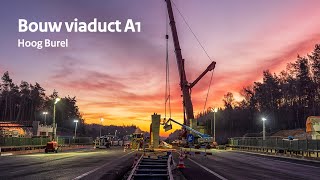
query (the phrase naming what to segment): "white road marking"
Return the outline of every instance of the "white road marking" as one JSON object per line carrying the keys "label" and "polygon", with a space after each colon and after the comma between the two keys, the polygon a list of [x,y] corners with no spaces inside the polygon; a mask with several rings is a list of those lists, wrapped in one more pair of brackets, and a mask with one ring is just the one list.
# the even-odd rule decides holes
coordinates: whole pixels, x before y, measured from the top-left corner
{"label": "white road marking", "polygon": [[[76,177],[77,178],[75,178],[72,180],[77,180],[82,178],[100,169],[114,162],[111,162],[113,161],[109,162],[108,162],[104,164],[103,165],[96,168],[81,175]],[[120,159],[134,152],[133,150],[132,152],[130,152],[124,155],[117,159]]]}
{"label": "white road marking", "polygon": [[12,153],[8,153],[2,154],[1,152],[1,156],[9,156],[14,155]]}
{"label": "white road marking", "polygon": [[227,180],[227,179],[215,172],[200,164],[190,158],[189,159],[190,161],[196,164],[208,172],[212,174],[222,180]]}
{"label": "white road marking", "polygon": [[22,170],[13,171],[9,173],[16,174],[17,173],[26,171],[26,169],[20,169]]}
{"label": "white road marking", "polygon": [[[278,160],[271,159],[271,161],[283,162],[284,163],[296,165],[308,167],[315,168],[320,168],[320,167],[318,167],[310,165],[300,164],[286,161]],[[260,158],[263,159],[268,159],[266,158]]]}
{"label": "white road marking", "polygon": [[[314,168],[318,168],[316,169],[320,168],[320,167],[317,167],[315,166],[302,164],[290,162],[282,160],[273,159],[264,157],[256,157],[262,159],[266,159],[272,161],[280,162],[290,164],[302,166]],[[276,157],[278,156],[273,156],[260,154],[248,152],[244,152],[250,154],[265,156],[270,157]],[[280,158],[284,158],[290,160],[290,159],[293,160],[300,160],[298,159],[293,159],[284,157],[280,157]]]}

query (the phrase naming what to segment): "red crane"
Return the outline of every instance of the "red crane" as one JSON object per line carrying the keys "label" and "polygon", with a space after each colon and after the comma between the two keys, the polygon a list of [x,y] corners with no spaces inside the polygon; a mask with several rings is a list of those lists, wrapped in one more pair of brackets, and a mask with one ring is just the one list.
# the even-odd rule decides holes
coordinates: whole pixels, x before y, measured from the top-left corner
{"label": "red crane", "polygon": [[171,2],[171,0],[165,0],[167,4],[167,8],[169,17],[170,24],[175,50],[175,52],[178,68],[180,79],[180,85],[183,97],[183,104],[186,116],[186,121],[185,119],[184,124],[189,126],[190,124],[190,119],[194,119],[194,115],[193,106],[191,98],[191,90],[195,85],[207,72],[212,71],[215,67],[216,62],[214,61],[209,65],[203,73],[201,73],[197,79],[191,83],[190,84],[187,80],[186,75],[184,67],[184,60],[182,56],[179,40],[177,30],[175,23],[172,7]]}

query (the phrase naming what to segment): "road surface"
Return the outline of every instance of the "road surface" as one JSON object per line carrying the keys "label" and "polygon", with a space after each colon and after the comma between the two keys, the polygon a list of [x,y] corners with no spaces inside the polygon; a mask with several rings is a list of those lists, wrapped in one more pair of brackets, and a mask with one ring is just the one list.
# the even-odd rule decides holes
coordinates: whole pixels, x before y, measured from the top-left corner
{"label": "road surface", "polygon": [[[189,180],[199,180],[228,179],[233,180],[244,179],[248,180],[253,179],[273,179],[271,180],[281,179],[302,180],[300,179],[318,180],[320,176],[320,163],[308,162],[297,160],[293,160],[281,159],[273,157],[263,156],[231,151],[213,151],[213,155],[205,157],[199,154],[184,160],[186,168],[181,170],[184,177]],[[178,154],[175,154],[175,160],[178,164]]]}
{"label": "road surface", "polygon": [[[128,171],[132,165],[136,152],[132,151],[124,152],[119,148],[112,148],[101,150],[85,150],[69,152],[44,154],[46,153],[40,153],[27,155],[5,156],[0,158],[0,179],[60,179],[64,180],[81,179],[87,180],[104,179],[112,180],[113,179],[121,179],[124,173]],[[227,179],[231,180],[244,179],[294,179],[311,179],[319,179],[320,171],[320,163],[305,162],[303,161],[281,159],[277,158],[231,151],[221,151],[213,150],[213,155],[205,157],[199,154],[184,160],[186,168],[180,170],[184,180],[200,180]],[[174,153],[175,162],[178,163],[178,154]]]}
{"label": "road surface", "polygon": [[133,151],[127,152],[123,152],[123,150],[119,148],[110,148],[112,149],[94,150],[85,150],[70,152],[54,153],[44,154],[46,153],[41,153],[26,155],[21,155],[0,157],[0,179],[24,179],[28,180],[43,179],[59,179],[63,180],[80,179],[88,179],[92,180],[99,179],[115,179],[119,176],[130,168],[133,162],[135,153]]}

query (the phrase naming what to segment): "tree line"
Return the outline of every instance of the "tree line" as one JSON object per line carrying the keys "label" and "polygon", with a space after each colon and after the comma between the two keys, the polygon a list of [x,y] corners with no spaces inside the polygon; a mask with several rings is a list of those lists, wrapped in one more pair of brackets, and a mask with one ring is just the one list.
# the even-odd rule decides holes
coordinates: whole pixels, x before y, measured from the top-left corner
{"label": "tree line", "polygon": [[[45,90],[39,83],[32,84],[22,80],[20,84],[15,84],[9,74],[9,72],[5,72],[1,78],[0,89],[0,121],[11,121],[19,123],[19,122],[28,121],[30,122],[35,121],[39,121],[43,124],[45,119],[43,112],[49,112],[46,116],[46,120],[47,124],[52,124],[53,116],[53,108],[55,99],[59,97],[58,92],[54,90],[54,92],[48,96],[46,95]],[[58,131],[63,134],[71,131],[74,127],[74,119],[79,120],[78,127],[78,133],[85,134],[84,121],[78,109],[76,97],[71,97],[67,96],[62,98],[56,105],[56,122],[58,125]]]}
{"label": "tree line", "polygon": [[140,128],[135,125],[124,125],[120,126],[112,125],[104,126],[100,124],[87,124],[86,127],[87,134],[88,134],[92,137],[99,137],[100,135],[100,131],[101,129],[101,134],[102,136],[107,135],[116,135],[116,137],[120,138],[120,139],[127,135],[131,135],[132,134],[138,129],[147,136],[150,136],[148,132],[143,131],[142,132]]}
{"label": "tree line", "polygon": [[[286,69],[277,74],[272,73],[268,70],[263,71],[263,77],[261,82],[256,82],[243,88],[240,93],[243,97],[243,100],[237,102],[234,98],[233,93],[229,92],[225,94],[223,99],[224,107],[219,109],[216,115],[216,126],[217,139],[221,142],[225,142],[227,138],[238,136],[242,136],[247,133],[261,133],[262,129],[262,117],[267,119],[266,124],[267,132],[270,133],[285,129],[292,129],[305,128],[306,120],[308,116],[315,116],[320,114],[320,44],[317,44],[312,52],[306,56],[297,56],[295,61],[287,64]],[[199,124],[207,127],[207,132],[211,133],[211,119],[213,119],[213,112],[210,109],[197,115]]]}
{"label": "tree line", "polygon": [[[46,96],[45,89],[38,83],[32,84],[22,80],[19,85],[15,84],[9,74],[9,72],[5,72],[1,78],[0,87],[0,121],[5,122],[13,122],[20,123],[25,122],[40,121],[43,125],[46,120],[46,124],[51,125],[53,120],[53,112],[55,99],[59,97],[58,91],[54,90],[52,94]],[[81,114],[77,105],[77,98],[68,96],[61,99],[56,105],[56,122],[58,126],[57,130],[58,134],[64,136],[73,135],[75,126],[74,121],[75,119],[79,120],[77,131],[78,136],[90,136],[94,138],[100,136],[100,127],[102,135],[116,135],[121,138],[126,135],[133,134],[138,127],[134,125],[128,126],[116,126],[112,125],[108,126],[104,126],[96,124],[85,124],[84,119]],[[43,112],[48,112],[45,119]]]}

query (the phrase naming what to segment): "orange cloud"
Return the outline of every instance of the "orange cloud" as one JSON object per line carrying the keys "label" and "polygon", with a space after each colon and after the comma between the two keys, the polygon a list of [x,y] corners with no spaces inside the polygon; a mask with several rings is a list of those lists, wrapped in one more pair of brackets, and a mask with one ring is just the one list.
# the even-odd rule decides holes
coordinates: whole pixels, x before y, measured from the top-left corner
{"label": "orange cloud", "polygon": [[[65,67],[63,66],[57,74],[53,78],[54,82],[65,89],[72,89],[79,98],[79,106],[87,123],[100,123],[99,118],[104,117],[103,125],[136,125],[148,132],[151,120],[151,116],[154,112],[160,113],[164,119],[164,80],[158,77],[154,77],[154,73],[160,75],[158,71],[150,74],[136,73],[136,79],[127,75],[115,76],[107,73],[103,73],[90,70],[80,69],[78,73],[76,69],[69,66]],[[283,69],[285,64],[291,61],[295,60],[297,54],[304,55],[312,50],[314,44],[320,40],[318,35],[289,47],[280,54],[281,55],[263,59],[263,63],[255,65],[251,68],[243,70],[228,72],[228,68],[219,66],[219,61],[214,73],[212,85],[207,103],[207,107],[222,106],[222,99],[224,94],[229,91],[234,92],[238,98],[239,94],[237,94],[243,87],[261,79],[263,70],[269,69],[273,72],[278,72]],[[203,110],[209,81],[210,73],[192,89],[192,97],[195,113],[196,114]],[[182,102],[180,88],[178,82],[177,77],[173,77],[171,83],[171,107],[173,118],[182,122],[183,115],[182,112]],[[155,88],[151,86],[143,89],[146,78],[148,82],[155,80],[159,82]],[[167,132],[161,131],[161,135],[166,136],[173,131]],[[200,70],[192,71],[195,74],[199,74]],[[181,127],[174,125],[174,130]],[[77,78],[70,78],[69,75],[75,76]],[[194,78],[194,75],[188,75]]]}

